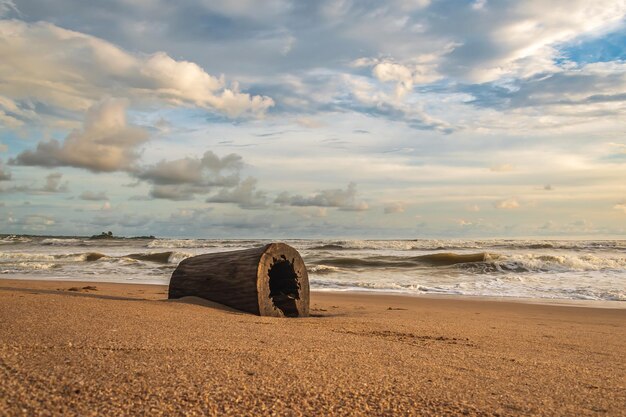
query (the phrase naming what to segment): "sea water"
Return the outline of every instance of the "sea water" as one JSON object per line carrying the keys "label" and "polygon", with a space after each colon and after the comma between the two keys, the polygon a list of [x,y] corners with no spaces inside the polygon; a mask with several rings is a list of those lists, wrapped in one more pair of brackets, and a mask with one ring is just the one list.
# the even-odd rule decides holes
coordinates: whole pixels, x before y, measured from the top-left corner
{"label": "sea water", "polygon": [[[311,288],[317,290],[369,291],[412,294],[448,294],[468,296],[488,296],[541,299],[626,301],[626,240],[418,240],[283,240],[300,252],[307,266]],[[155,239],[92,239],[81,237],[62,237],[2,236],[0,240],[0,278],[167,284],[172,272],[180,261],[193,255],[258,247],[270,242],[263,240]]]}

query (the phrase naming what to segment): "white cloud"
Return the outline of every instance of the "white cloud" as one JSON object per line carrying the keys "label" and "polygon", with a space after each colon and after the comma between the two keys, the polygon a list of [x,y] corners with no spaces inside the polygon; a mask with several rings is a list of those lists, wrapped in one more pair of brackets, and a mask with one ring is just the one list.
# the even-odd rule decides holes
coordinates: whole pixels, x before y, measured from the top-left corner
{"label": "white cloud", "polygon": [[510,198],[508,199],[502,200],[495,203],[495,207],[499,209],[506,209],[504,210],[516,209],[520,207],[520,204],[516,198]]}
{"label": "white cloud", "polygon": [[91,107],[85,116],[84,127],[80,130],[75,130],[70,133],[63,143],[53,139],[49,141],[39,142],[35,150],[28,150],[18,154],[16,158],[10,160],[11,164],[19,165],[53,167],[64,166],[83,168],[96,172],[107,172],[131,170],[139,156],[138,147],[149,139],[145,130],[127,124],[125,112],[126,102],[122,100],[107,99]]}
{"label": "white cloud", "polygon": [[244,209],[258,209],[266,207],[266,193],[262,191],[256,190],[257,179],[249,177],[232,189],[222,189],[215,195],[209,198],[205,201],[212,203],[230,203],[235,204]]}
{"label": "white cloud", "polygon": [[16,20],[1,20],[0,25],[0,53],[5,59],[0,68],[0,93],[14,100],[34,99],[50,105],[72,110],[83,111],[105,95],[112,95],[140,101],[145,100],[178,105],[190,105],[218,111],[232,117],[248,114],[259,116],[275,103],[271,98],[240,93],[237,82],[227,87],[224,78],[210,75],[194,62],[175,60],[163,52],[146,55],[132,54],[104,40],[78,32],[67,30],[46,22],[28,23]]}
{"label": "white cloud", "polygon": [[447,122],[432,116],[423,110],[423,106],[419,103],[400,100],[398,97],[389,95],[375,83],[364,77],[359,77],[346,75],[342,77],[346,88],[350,93],[355,101],[352,106],[362,112],[368,112],[373,115],[378,115],[393,120],[401,120],[413,127],[418,129],[433,130],[437,130],[446,133],[453,131],[453,126]]}
{"label": "white cloud", "polygon": [[438,57],[434,54],[415,58],[416,63],[405,65],[388,60],[381,60],[373,66],[372,73],[379,81],[386,82],[396,82],[395,94],[397,98],[401,98],[411,91],[416,84],[427,84],[435,81],[443,77],[437,71],[437,63]]}
{"label": "white cloud", "polygon": [[357,191],[355,182],[349,183],[346,189],[335,189],[323,190],[311,196],[307,197],[300,195],[291,195],[285,192],[280,194],[274,202],[283,205],[288,205],[300,207],[306,207],[310,206],[321,207],[335,207],[347,211],[366,211],[369,207],[365,201],[359,201],[356,199]]}

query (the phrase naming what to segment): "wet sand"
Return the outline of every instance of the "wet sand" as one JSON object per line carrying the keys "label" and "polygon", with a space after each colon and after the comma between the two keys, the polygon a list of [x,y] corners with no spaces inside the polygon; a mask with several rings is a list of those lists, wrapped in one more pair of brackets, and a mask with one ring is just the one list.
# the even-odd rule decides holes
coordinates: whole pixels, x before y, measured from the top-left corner
{"label": "wet sand", "polygon": [[311,294],[312,317],[295,319],[264,318],[242,313],[199,299],[166,301],[166,286],[11,280],[0,280],[0,415],[394,415],[626,415],[626,309],[531,304],[501,301],[317,292]]}

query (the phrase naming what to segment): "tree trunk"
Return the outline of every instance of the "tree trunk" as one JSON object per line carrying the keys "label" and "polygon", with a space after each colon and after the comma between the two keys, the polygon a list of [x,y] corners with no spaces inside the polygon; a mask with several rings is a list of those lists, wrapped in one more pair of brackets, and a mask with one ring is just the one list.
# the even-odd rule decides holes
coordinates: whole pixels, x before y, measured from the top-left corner
{"label": "tree trunk", "polygon": [[206,254],[185,259],[177,267],[173,273],[170,281],[168,298],[172,299],[187,296],[196,296],[220,303],[236,309],[263,316],[288,317],[305,317],[309,315],[309,286],[307,270],[301,257],[295,249],[283,243],[272,243],[263,247],[237,251]]}

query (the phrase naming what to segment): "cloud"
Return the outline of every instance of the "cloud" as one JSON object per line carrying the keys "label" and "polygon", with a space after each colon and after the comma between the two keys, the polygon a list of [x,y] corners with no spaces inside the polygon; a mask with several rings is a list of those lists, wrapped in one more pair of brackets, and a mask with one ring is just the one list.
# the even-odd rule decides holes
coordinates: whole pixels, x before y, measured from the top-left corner
{"label": "cloud", "polygon": [[210,197],[205,201],[212,203],[228,203],[237,204],[240,208],[247,209],[258,209],[266,207],[266,193],[262,191],[256,190],[257,179],[250,177],[248,177],[234,188],[230,190],[224,189],[220,190],[215,196]]}
{"label": "cloud", "polygon": [[355,111],[392,120],[397,120],[405,122],[412,128],[423,130],[435,130],[444,133],[450,133],[454,131],[454,126],[447,122],[431,115],[424,110],[422,105],[413,101],[401,100],[397,97],[389,94],[376,83],[369,79],[361,76],[344,75],[342,78],[344,84],[343,88],[346,90],[351,100],[343,105],[353,111]]}
{"label": "cloud", "polygon": [[401,98],[413,90],[414,85],[433,83],[443,77],[437,70],[437,66],[441,54],[446,52],[441,50],[438,54],[424,54],[411,59],[410,62],[402,64],[389,59],[371,59],[363,58],[355,61],[353,65],[357,67],[368,66],[372,66],[372,75],[378,80],[382,82],[392,82],[396,83],[395,94],[396,98]]}
{"label": "cloud", "polygon": [[598,112],[597,118],[620,109],[619,103],[626,101],[626,62],[604,62],[575,65],[571,64],[566,68],[560,68],[548,73],[541,73],[536,76],[514,81],[510,87],[503,87],[496,84],[479,85],[466,88],[475,98],[470,102],[478,106],[497,108],[501,110],[510,109],[522,109],[530,111],[540,106],[546,109],[548,115],[574,116],[579,115],[586,118],[593,115],[592,111]]}
{"label": "cloud", "polygon": [[197,64],[187,61],[177,61],[162,51],[148,55],[132,54],[111,43],[99,38],[59,27],[47,22],[29,23],[17,20],[1,20],[0,28],[0,56],[9,57],[0,68],[0,93],[16,100],[31,99],[66,109],[82,111],[106,95],[175,105],[195,106],[220,112],[230,117],[236,117],[246,114],[260,116],[275,104],[271,98],[240,92],[236,82],[228,86],[223,77],[212,76]]}
{"label": "cloud", "polygon": [[126,101],[114,99],[106,99],[91,107],[87,112],[82,129],[72,131],[62,143],[54,139],[49,141],[39,142],[35,150],[26,150],[10,160],[9,164],[18,165],[52,167],[64,166],[88,169],[93,172],[127,171],[133,169],[135,163],[139,156],[138,147],[149,139],[145,130],[127,124],[125,115]]}
{"label": "cloud", "polygon": [[201,158],[194,158],[188,157],[170,161],[162,160],[155,164],[150,166],[139,167],[131,174],[140,180],[145,181],[153,185],[150,195],[154,198],[177,200],[191,200],[195,194],[205,194],[211,191],[211,187],[236,187],[239,183],[239,172],[243,166],[242,156],[232,153],[221,158],[211,151],[207,151]]}
{"label": "cloud", "polygon": [[[43,185],[39,187],[35,187],[27,185],[21,185],[15,186],[5,189],[0,189],[0,192],[21,193],[26,193],[38,195],[44,194],[63,193],[68,192],[68,186],[67,182],[63,183],[61,182],[63,174],[57,172],[51,173],[45,177],[45,181]],[[0,174],[0,180],[2,180],[2,176]]]}
{"label": "cloud", "polygon": [[196,194],[205,194],[210,191],[207,187],[182,184],[183,185],[154,185],[150,191],[150,197],[158,199],[166,199],[176,201],[192,200]]}
{"label": "cloud", "polygon": [[624,203],[619,203],[613,206],[613,209],[622,211],[623,212],[626,214],[626,202],[622,202]]}
{"label": "cloud", "polygon": [[407,205],[403,202],[396,202],[389,204],[384,207],[384,213],[387,214],[394,214],[401,213],[405,212],[406,206]]}
{"label": "cloud", "polygon": [[26,105],[25,106],[21,106],[13,100],[7,97],[0,95],[0,127],[4,127],[12,129],[22,127],[28,121],[37,119],[36,113]]}
{"label": "cloud", "polygon": [[499,201],[494,204],[494,206],[498,209],[506,209],[504,210],[516,209],[520,207],[520,205],[517,199],[515,198],[510,198],[508,199]]}
{"label": "cloud", "polygon": [[68,190],[67,183],[61,185],[61,180],[63,175],[57,172],[56,173],[52,173],[46,176],[46,182],[41,191],[50,193],[65,192]]}
{"label": "cloud", "polygon": [[86,191],[82,193],[81,193],[79,197],[81,200],[90,201],[106,201],[109,199],[108,198],[105,192],[98,192],[98,193],[90,191]]}
{"label": "cloud", "polygon": [[312,206],[319,207],[333,207],[348,211],[366,211],[369,207],[366,202],[356,200],[357,189],[356,183],[351,182],[345,190],[341,189],[337,189],[323,190],[311,196],[307,197],[299,195],[291,195],[285,192],[280,194],[274,201],[281,205],[286,205],[302,207]]}
{"label": "cloud", "polygon": [[[554,63],[559,56],[558,46],[575,39],[584,34],[591,35],[615,26],[619,24],[626,12],[626,3],[609,0],[601,0],[592,4],[584,0],[560,0],[549,3],[538,1],[531,1],[514,4],[493,3],[478,12],[461,8],[444,16],[458,24],[444,28],[436,24],[442,22],[443,15],[430,21],[432,29],[431,34],[445,35],[459,41],[459,45],[445,57],[443,64],[448,74],[461,77],[472,82],[484,83],[506,78],[527,78],[540,73],[559,71],[559,67]],[[566,13],[569,19],[561,19]]]}
{"label": "cloud", "polygon": [[13,12],[17,14],[20,14],[15,4],[12,0],[0,0],[0,17],[3,17],[9,15],[9,13]]}
{"label": "cloud", "polygon": [[227,177],[221,176],[220,172],[224,170],[238,172],[242,167],[242,158],[236,154],[231,154],[224,157],[220,158],[211,151],[207,151],[202,158],[185,158],[169,161],[163,160],[152,166],[139,168],[134,174],[138,179],[144,180],[159,185],[193,184],[198,185],[236,185],[238,180],[236,175]]}

